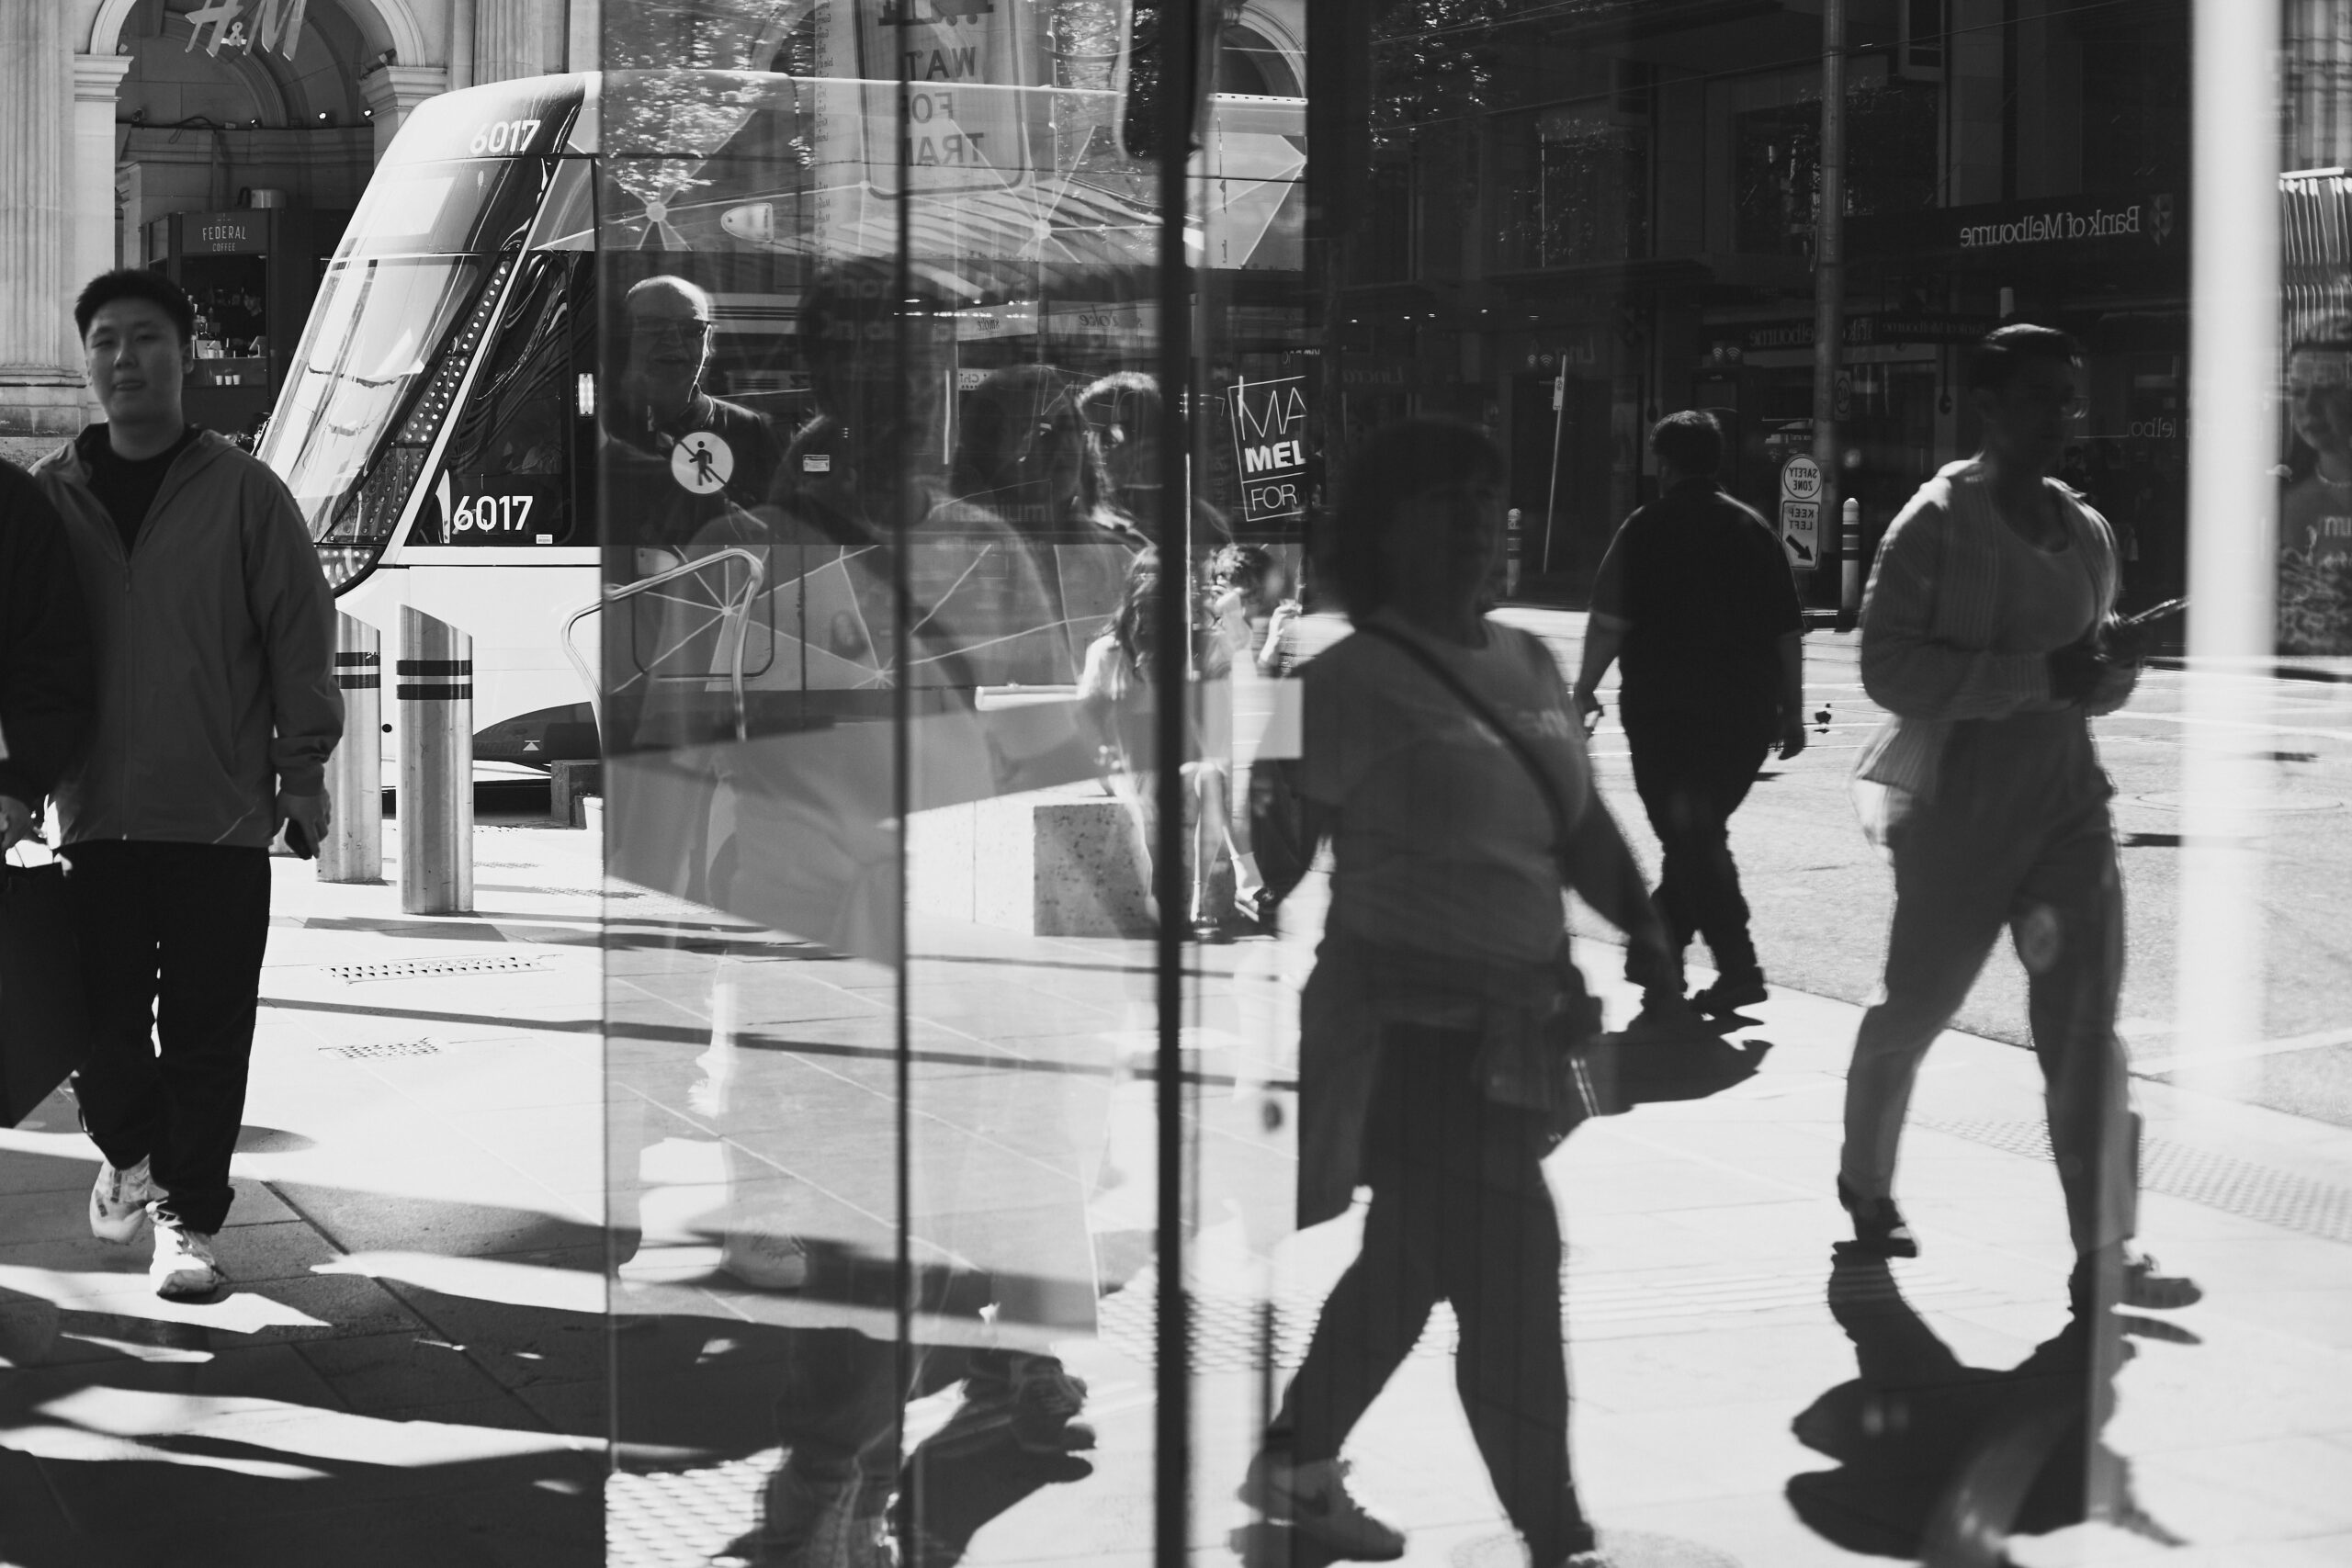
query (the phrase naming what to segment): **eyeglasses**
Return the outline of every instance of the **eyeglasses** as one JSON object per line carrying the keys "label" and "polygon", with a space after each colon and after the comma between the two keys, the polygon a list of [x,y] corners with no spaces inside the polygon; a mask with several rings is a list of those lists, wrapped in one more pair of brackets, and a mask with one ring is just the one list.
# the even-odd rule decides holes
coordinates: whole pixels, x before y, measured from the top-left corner
{"label": "eyeglasses", "polygon": [[680,321],[653,319],[641,319],[630,321],[630,329],[633,334],[662,342],[671,342],[689,345],[699,343],[708,336],[712,323],[697,320]]}

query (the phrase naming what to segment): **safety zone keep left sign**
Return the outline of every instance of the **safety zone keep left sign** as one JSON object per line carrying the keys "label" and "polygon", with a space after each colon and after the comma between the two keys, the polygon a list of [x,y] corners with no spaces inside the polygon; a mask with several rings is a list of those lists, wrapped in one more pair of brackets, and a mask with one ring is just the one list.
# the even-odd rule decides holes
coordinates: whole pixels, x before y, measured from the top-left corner
{"label": "safety zone keep left sign", "polygon": [[1821,468],[1812,457],[1801,453],[1792,457],[1782,468],[1780,476],[1779,534],[1795,569],[1808,571],[1818,565],[1820,547],[1820,515],[1823,487]]}

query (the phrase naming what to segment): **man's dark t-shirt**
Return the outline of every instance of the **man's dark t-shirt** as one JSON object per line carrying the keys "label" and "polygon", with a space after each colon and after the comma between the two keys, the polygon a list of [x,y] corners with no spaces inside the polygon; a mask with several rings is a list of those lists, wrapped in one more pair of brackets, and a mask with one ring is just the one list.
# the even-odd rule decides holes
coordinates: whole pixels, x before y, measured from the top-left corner
{"label": "man's dark t-shirt", "polygon": [[190,424],[169,448],[150,457],[133,460],[118,456],[112,448],[107,424],[88,426],[76,440],[77,452],[90,472],[90,490],[107,511],[120,534],[127,558],[175,460],[201,433]]}
{"label": "man's dark t-shirt", "polygon": [[1630,721],[1652,715],[1679,714],[1770,725],[1779,703],[1778,638],[1804,630],[1803,611],[1782,547],[1760,516],[1707,479],[1686,480],[1626,519],[1604,557],[1595,583],[1592,610],[1624,623],[1623,705]]}
{"label": "man's dark t-shirt", "polygon": [[609,442],[605,471],[615,504],[613,514],[629,532],[628,543],[638,547],[677,549],[691,544],[706,526],[734,510],[749,511],[768,502],[782,458],[782,446],[768,421],[752,410],[696,392],[680,415],[666,421],[616,402],[608,407],[605,427]]}

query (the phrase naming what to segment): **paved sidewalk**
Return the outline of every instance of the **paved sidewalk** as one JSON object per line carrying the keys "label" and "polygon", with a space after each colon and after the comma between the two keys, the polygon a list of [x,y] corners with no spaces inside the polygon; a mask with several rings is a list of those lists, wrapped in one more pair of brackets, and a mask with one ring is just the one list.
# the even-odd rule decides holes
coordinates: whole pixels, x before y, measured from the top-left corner
{"label": "paved sidewalk", "polygon": [[[1654,1106],[1577,1131],[1552,1165],[1567,1229],[1577,1461],[1587,1499],[1624,1563],[1817,1564],[1910,1552],[1920,1527],[1991,1405],[2028,1382],[2016,1370],[2064,1327],[2068,1247],[2031,1055],[2002,1043],[1951,1035],[1931,1057],[1915,1108],[1902,1188],[1927,1251],[1915,1264],[1832,1267],[1844,1220],[1831,1195],[1844,1063],[1859,1009],[1792,993],[1761,1007],[1750,1035],[1775,1046],[1758,1077],[1713,1100]],[[2333,1128],[2148,1084],[2146,1243],[2208,1287],[2205,1303],[2134,1327],[2098,1462],[2121,1473],[2122,1522],[2079,1526],[2019,1545],[2018,1562],[2319,1562],[2352,1553],[2352,1138]],[[954,1142],[1023,1126],[1022,1150],[1046,1172],[1025,1190],[1041,1216],[1057,1187],[1085,1212],[1102,1301],[1092,1331],[1023,1337],[1089,1380],[1100,1447],[1059,1474],[939,1472],[932,1502],[971,1563],[1148,1562],[1152,1416],[1150,1271],[1114,1245],[1151,1206],[1143,1169],[1148,1083],[1122,1077],[1147,951],[1134,943],[1016,941],[934,925],[918,932],[916,1052],[956,1089],[918,1087],[924,1148],[966,1174]],[[1197,1555],[1218,1562],[1263,1541],[1232,1496],[1272,1386],[1257,1347],[1269,1331],[1285,1375],[1354,1242],[1353,1219],[1287,1235],[1287,1140],[1264,1133],[1270,1104],[1290,1124],[1280,989],[1302,971],[1304,939],[1202,954],[1198,1148]],[[1443,1310],[1422,1346],[1356,1434],[1357,1475],[1413,1532],[1408,1562],[1517,1562],[1452,1392]],[[740,970],[730,983],[760,1087],[835,1127],[879,1115],[876,1088],[840,1080],[841,1053],[879,1048],[887,1034],[841,1025],[843,1000],[874,976],[788,977],[789,960],[765,978]],[[616,1478],[609,1492],[615,1563],[700,1564],[748,1530],[773,1450]],[[743,1289],[716,1269],[712,1222],[677,1224],[664,1266],[650,1252],[622,1272],[633,1296],[711,1354],[743,1357],[753,1324],[788,1334],[831,1321],[887,1333],[888,1318]],[[683,1151],[729,1123],[678,1102],[667,1109],[668,1185],[649,1167],[648,1245],[657,1207],[720,1203],[719,1160],[695,1166]],[[787,1181],[843,1183],[858,1162],[746,1133],[725,1134]],[[956,1418],[952,1386],[909,1406],[910,1445]],[[671,966],[664,1004],[690,1018],[698,981]],[[986,963],[986,983],[942,977],[957,963]],[[1615,952],[1589,945],[1586,966],[1600,981]],[[939,1343],[955,1325],[941,1316],[918,1336]],[[1603,983],[1618,1018],[1634,999]]]}
{"label": "paved sidewalk", "polygon": [[[178,1308],[146,1293],[142,1258],[87,1239],[81,1207],[96,1158],[57,1100],[0,1145],[0,1549],[7,1564],[704,1564],[748,1529],[775,1450],[775,1358],[791,1335],[853,1316],[724,1273],[750,1168],[847,1179],[885,1163],[893,981],[637,888],[601,903],[594,834],[492,827],[478,840],[479,918],[403,919],[393,887],[326,887],[284,861],[234,1221],[222,1249],[240,1288],[220,1305]],[[1831,1266],[1843,1222],[1829,1191],[1852,1006],[1785,993],[1756,1011],[1771,1053],[1758,1077],[1714,1099],[1653,1107],[1580,1129],[1552,1163],[1567,1233],[1577,1466],[1589,1507],[1631,1564],[1815,1564],[1899,1554],[1993,1389],[2062,1326],[2067,1250],[2030,1055],[1994,1041],[1948,1036],[1921,1079],[1902,1184],[1927,1255],[1885,1272]],[[935,1506],[963,1511],[969,1563],[1146,1562],[1152,1419],[1148,1255],[1136,1235],[1149,1208],[1148,952],[1137,943],[1023,939],[933,922],[918,929],[914,982],[922,1214],[1000,1266],[1044,1256],[1026,1338],[1088,1379],[1099,1448],[1055,1475],[941,1474]],[[2146,1242],[2209,1297],[2133,1338],[2102,1450],[2128,1468],[2126,1517],[2020,1542],[2018,1562],[2324,1563],[2352,1556],[2352,1134],[2148,1082]],[[1258,1336],[1268,1325],[1284,1374],[1353,1243],[1352,1220],[1289,1235],[1288,994],[1308,957],[1305,908],[1286,942],[1205,951],[1195,1037],[1201,1063],[1197,1556],[1229,1562],[1247,1516],[1231,1498],[1268,1391]],[[1351,1445],[1361,1481],[1412,1530],[1411,1563],[1516,1562],[1453,1395],[1443,1314]],[[641,1105],[620,1131],[642,1235],[614,1294],[624,1333],[604,1333],[605,1010],[596,935],[607,911],[615,1079]],[[909,1407],[910,1441],[937,1434],[959,1405],[952,1385]],[[605,1483],[608,1378],[616,1367],[628,1450]],[[1105,1296],[1082,1311],[1051,1294],[1068,1269]],[[1587,969],[1603,982],[1616,954],[1588,943]]]}
{"label": "paved sidewalk", "polygon": [[321,886],[309,863],[276,859],[273,921],[248,1109],[233,1173],[239,1199],[219,1247],[236,1290],[211,1306],[167,1304],[148,1292],[145,1246],[118,1249],[89,1238],[83,1212],[97,1160],[62,1094],[0,1140],[0,1355],[14,1370],[0,1374],[0,1561],[13,1565],[336,1563],[341,1568],[599,1562],[605,1386],[597,840],[594,834],[492,825],[478,833],[478,917],[403,918],[394,886]]}

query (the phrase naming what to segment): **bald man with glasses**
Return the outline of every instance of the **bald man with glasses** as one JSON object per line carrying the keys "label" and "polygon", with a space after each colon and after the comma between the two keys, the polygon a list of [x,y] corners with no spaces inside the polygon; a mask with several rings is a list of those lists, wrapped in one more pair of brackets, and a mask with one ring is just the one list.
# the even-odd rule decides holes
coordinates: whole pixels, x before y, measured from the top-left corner
{"label": "bald man with glasses", "polygon": [[636,531],[637,547],[677,551],[730,510],[749,511],[767,499],[782,454],[770,422],[756,412],[713,396],[703,388],[710,371],[716,310],[710,294],[686,278],[659,274],[633,285],[623,299],[624,367],[605,421],[605,433],[617,448],[609,466],[621,506],[613,513]]}

